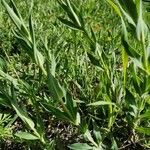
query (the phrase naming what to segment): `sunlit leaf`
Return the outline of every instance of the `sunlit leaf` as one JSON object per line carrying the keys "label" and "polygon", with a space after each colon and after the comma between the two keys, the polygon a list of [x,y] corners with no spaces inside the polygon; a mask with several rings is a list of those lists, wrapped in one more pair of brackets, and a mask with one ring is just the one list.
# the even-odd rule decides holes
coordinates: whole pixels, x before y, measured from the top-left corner
{"label": "sunlit leaf", "polygon": [[29,140],[35,140],[40,139],[38,137],[30,133],[24,132],[19,132],[14,135],[22,139]]}
{"label": "sunlit leaf", "polygon": [[92,147],[85,143],[77,143],[73,144],[69,146],[68,147],[73,150],[92,150]]}

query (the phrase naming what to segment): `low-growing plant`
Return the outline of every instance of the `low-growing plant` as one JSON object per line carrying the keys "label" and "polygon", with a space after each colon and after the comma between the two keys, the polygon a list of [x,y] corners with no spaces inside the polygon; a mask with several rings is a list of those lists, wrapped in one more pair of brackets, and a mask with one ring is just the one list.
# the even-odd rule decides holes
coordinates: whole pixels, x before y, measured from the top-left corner
{"label": "low-growing plant", "polygon": [[[56,33],[50,33],[50,37],[46,34],[43,38],[39,38],[36,32],[36,25],[33,20],[34,15],[33,11],[34,5],[32,1],[29,13],[25,14],[27,22],[24,20],[15,3],[11,0],[9,4],[4,0],[2,0],[2,4],[15,26],[12,32],[20,46],[21,52],[20,56],[15,56],[18,58],[25,56],[24,60],[28,62],[24,64],[20,63],[24,71],[17,70],[14,65],[10,65],[15,55],[11,59],[6,50],[4,55],[0,60],[0,78],[1,82],[0,97],[0,105],[4,108],[9,109],[11,116],[14,116],[9,123],[9,127],[20,118],[22,126],[20,130],[15,131],[12,129],[6,131],[6,126],[2,124],[2,131],[0,137],[9,136],[14,140],[26,143],[28,149],[33,149],[37,148],[44,149],[58,149],[62,144],[59,135],[48,139],[47,132],[52,124],[54,118],[62,122],[62,124],[69,124],[70,128],[74,129],[76,133],[70,133],[76,136],[73,140],[67,144],[70,149],[76,150],[80,149],[87,150],[93,149],[97,150],[106,149],[111,149],[113,150],[131,148],[140,149],[149,148],[150,122],[150,97],[149,92],[150,88],[149,84],[150,80],[149,43],[149,26],[144,3],[140,0],[106,0],[101,2],[95,1],[86,1],[87,5],[84,7],[83,1],[57,0],[55,3],[64,13],[57,17],[57,21],[52,26],[52,32],[58,32],[57,29],[61,28],[62,33],[57,37]],[[100,25],[94,26],[94,17],[89,19],[90,14],[98,13],[97,5],[104,9],[105,16],[109,17],[111,16],[119,22],[120,18],[120,26],[114,23],[112,18],[111,23],[104,23],[108,31],[104,31]],[[113,33],[111,26],[118,28]],[[115,17],[113,9],[119,17]],[[95,17],[104,18],[100,15]],[[38,10],[38,4],[35,4]],[[79,3],[81,7],[77,7]],[[112,10],[107,6],[111,6]]]}

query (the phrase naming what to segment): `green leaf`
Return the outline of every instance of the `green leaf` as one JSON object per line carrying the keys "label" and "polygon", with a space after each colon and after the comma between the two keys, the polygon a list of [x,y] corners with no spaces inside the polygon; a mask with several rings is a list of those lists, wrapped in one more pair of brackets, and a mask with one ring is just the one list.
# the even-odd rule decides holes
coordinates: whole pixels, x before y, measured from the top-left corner
{"label": "green leaf", "polygon": [[61,0],[57,0],[59,4],[67,14],[70,20],[74,23],[76,22],[76,20],[70,10],[66,3],[65,3]]}
{"label": "green leaf", "polygon": [[72,29],[77,30],[82,30],[82,28],[78,26],[70,21],[69,21],[66,19],[64,19],[60,17],[57,18],[64,24]]}
{"label": "green leaf", "polygon": [[143,119],[150,119],[150,110],[149,110],[144,113],[145,114],[140,115],[140,118]]}
{"label": "green leaf", "polygon": [[142,133],[148,135],[150,135],[150,127],[145,128],[147,127],[140,127],[136,129],[138,131],[136,132]]}
{"label": "green leaf", "polygon": [[27,124],[28,124],[29,127],[31,127],[31,129],[34,129],[34,123],[31,119],[27,114],[26,112],[21,109],[18,105],[13,102],[12,101],[12,105],[14,109],[20,118]]}
{"label": "green leaf", "polygon": [[22,139],[29,140],[35,140],[40,139],[38,137],[32,134],[25,132],[19,132],[14,135]]}
{"label": "green leaf", "polygon": [[137,93],[141,93],[141,86],[140,86],[142,81],[140,77],[138,76],[136,66],[134,63],[131,67],[132,71],[131,73],[132,75],[132,80],[134,88],[135,89]]}
{"label": "green leaf", "polygon": [[65,104],[69,112],[70,113],[73,120],[76,120],[77,114],[77,107],[75,101],[73,101],[73,99],[71,95],[69,95],[71,94],[67,92],[66,96],[65,100],[66,98],[66,104]]}
{"label": "green leaf", "polygon": [[92,147],[85,143],[77,143],[73,144],[69,146],[68,147],[73,150],[92,150]]}
{"label": "green leaf", "polygon": [[28,37],[29,35],[28,31],[24,24],[23,20],[20,13],[19,12],[14,2],[13,1],[13,0],[10,1],[10,2],[12,6],[12,9],[4,0],[2,1],[10,17],[19,30],[19,31],[23,36]]}
{"label": "green leaf", "polygon": [[45,129],[44,125],[43,118],[38,114],[36,118],[37,122],[36,120],[36,127],[37,131],[40,135],[41,137],[45,135]]}
{"label": "green leaf", "polygon": [[30,33],[32,40],[32,41],[35,45],[35,36],[33,24],[32,17],[30,14],[29,21],[29,25]]}
{"label": "green leaf", "polygon": [[75,125],[79,125],[81,122],[81,117],[79,113],[77,111],[76,116],[76,118]]}
{"label": "green leaf", "polygon": [[88,52],[87,54],[92,64],[101,68],[102,68],[102,65],[100,64],[100,60],[98,59],[90,53]]}
{"label": "green leaf", "polygon": [[61,101],[64,96],[62,87],[61,87],[59,83],[54,77],[51,73],[50,71],[49,62],[47,61],[46,63],[47,73],[48,87],[50,91],[51,95],[54,100],[58,102],[59,101]]}
{"label": "green leaf", "polygon": [[127,74],[128,58],[128,56],[125,50],[123,48],[122,51],[122,56],[123,68],[124,82],[124,86],[126,86]]}
{"label": "green leaf", "polygon": [[135,97],[134,96],[130,91],[130,89],[129,91],[126,87],[126,93],[125,98],[127,105],[128,106],[132,105],[136,105]]}
{"label": "green leaf", "polygon": [[72,112],[71,110],[70,112],[66,106],[64,106],[62,110],[51,105],[52,104],[44,103],[40,103],[44,109],[54,115],[58,118],[63,119],[63,120],[68,121],[75,125],[79,125],[80,123],[80,117],[79,113],[76,112],[78,111],[73,112],[75,114],[71,114]]}
{"label": "green leaf", "polygon": [[15,24],[18,28],[19,29],[21,29],[22,23],[20,19],[15,13],[12,8],[8,7],[10,6],[4,1],[6,0],[2,0],[2,2],[6,9],[10,17]]}
{"label": "green leaf", "polygon": [[[11,108],[11,103],[10,103],[11,97],[8,95],[8,93],[5,92],[4,90],[1,89],[1,92],[0,92],[0,103],[1,105]],[[2,88],[2,87],[1,87]]]}
{"label": "green leaf", "polygon": [[18,82],[17,79],[16,79],[12,77],[8,74],[4,72],[1,70],[0,71],[0,77],[1,77],[6,80],[10,81],[12,84],[13,82],[13,84],[15,87],[18,86]]}
{"label": "green leaf", "polygon": [[34,53],[32,49],[32,45],[31,41],[28,41],[30,40],[25,37],[22,37],[22,33],[21,35],[20,33],[13,30],[13,33],[19,41],[23,49],[27,52],[30,57],[34,60],[34,54],[33,56]]}
{"label": "green leaf", "polygon": [[[67,4],[69,8],[71,13],[76,21],[76,23],[77,23],[80,28],[81,26],[81,24],[77,14],[77,9],[75,9],[76,7],[72,4],[71,6],[70,0],[66,0],[67,2]],[[73,6],[73,7],[72,8],[72,6]]]}
{"label": "green leaf", "polygon": [[36,131],[34,127],[35,127],[35,125],[31,118],[28,116],[27,112],[22,109],[18,104],[17,101],[16,94],[13,84],[11,86],[11,91],[12,97],[11,101],[10,101],[12,106],[16,112],[18,116],[22,119],[22,121],[30,127],[30,129],[31,129],[35,132]]}
{"label": "green leaf", "polygon": [[51,73],[54,77],[55,76],[56,68],[57,64],[56,59],[53,53],[51,56]]}
{"label": "green leaf", "polygon": [[135,51],[134,48],[131,47],[127,40],[123,37],[122,38],[122,43],[124,47],[126,52],[129,56],[133,58],[140,59],[140,54]]}
{"label": "green leaf", "polygon": [[118,6],[113,2],[111,1],[113,0],[106,0],[108,3],[115,11],[119,16],[119,17],[123,17],[122,16],[121,12]]}
{"label": "green leaf", "polygon": [[98,102],[91,103],[86,106],[95,106],[108,105],[112,105],[116,106],[116,104],[111,102],[103,101],[96,101]]}
{"label": "green leaf", "polygon": [[112,142],[111,150],[118,150],[118,147],[116,142],[114,138],[113,137]]}
{"label": "green leaf", "polygon": [[[135,18],[132,18],[128,12],[126,12],[126,10],[122,7],[120,3],[119,2],[117,3],[120,9],[130,24],[132,24],[135,28],[136,25],[134,21]],[[132,8],[130,8],[127,9],[130,11],[132,9],[134,9],[135,11],[134,10],[134,14],[136,14],[136,11],[135,8],[134,8],[133,7],[136,7],[134,6],[136,5],[132,5],[132,6],[129,7],[132,7]],[[131,4],[132,1],[131,1],[127,2],[128,3],[130,3],[130,4],[131,5]],[[126,0],[125,2],[126,3]],[[132,11],[132,13],[133,13],[133,12]]]}
{"label": "green leaf", "polygon": [[60,0],[57,0],[59,4],[64,10],[67,14],[69,18],[69,20],[63,19],[64,18],[59,18],[61,22],[74,29],[77,29],[82,30],[82,29],[84,26],[84,22],[81,12],[83,11],[79,11],[75,5],[71,2],[69,1],[71,0],[66,0],[65,2]]}
{"label": "green leaf", "polygon": [[32,39],[32,46],[33,44],[32,48],[34,52],[34,56],[35,62],[38,64],[36,65],[40,65],[39,66],[45,75],[46,75],[46,72],[43,65],[44,63],[44,57],[41,53],[41,52],[38,51],[36,46],[35,37],[34,29],[33,25],[32,16],[30,15],[29,19],[29,23],[30,35]]}
{"label": "green leaf", "polygon": [[96,43],[97,39],[96,41],[96,36],[92,28],[93,27],[90,28],[92,37],[94,42]]}
{"label": "green leaf", "polygon": [[143,42],[145,42],[145,38],[146,38],[148,32],[148,28],[144,21],[143,16],[143,10],[142,1],[141,0],[137,0],[137,2],[136,2],[138,14],[139,16],[136,29],[138,41],[139,40]]}
{"label": "green leaf", "polygon": [[99,128],[96,126],[94,126],[94,128],[93,133],[95,138],[98,145],[102,142],[102,138]]}
{"label": "green leaf", "polygon": [[94,140],[89,130],[87,129],[85,133],[84,132],[84,137],[89,141],[96,147],[98,147],[98,145]]}
{"label": "green leaf", "polygon": [[70,121],[70,116],[67,116],[69,115],[65,113],[59,109],[54,107],[54,106],[51,105],[46,103],[40,103],[43,108],[47,111],[59,118],[67,121]]}
{"label": "green leaf", "polygon": [[4,71],[5,73],[7,69],[7,64],[5,60],[6,59],[4,59],[0,57],[0,70]]}
{"label": "green leaf", "polygon": [[46,72],[43,65],[44,65],[44,60],[45,62],[44,56],[40,53],[42,52],[39,52],[36,48],[35,46],[34,50],[35,48],[34,52],[35,56],[34,54],[35,60],[37,64],[41,69],[46,76]]}

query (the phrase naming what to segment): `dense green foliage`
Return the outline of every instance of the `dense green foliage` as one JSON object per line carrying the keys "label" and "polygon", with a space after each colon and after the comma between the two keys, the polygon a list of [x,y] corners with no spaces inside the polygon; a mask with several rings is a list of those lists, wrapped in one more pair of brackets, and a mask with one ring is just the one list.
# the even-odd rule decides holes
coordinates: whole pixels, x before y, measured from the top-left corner
{"label": "dense green foliage", "polygon": [[149,3],[138,0],[38,0],[34,1],[24,0],[1,0],[0,11],[0,147],[3,149],[22,149],[29,150],[34,149],[49,150],[53,149],[64,150],[68,149],[79,150],[103,150],[150,149],[150,51],[149,10]]}

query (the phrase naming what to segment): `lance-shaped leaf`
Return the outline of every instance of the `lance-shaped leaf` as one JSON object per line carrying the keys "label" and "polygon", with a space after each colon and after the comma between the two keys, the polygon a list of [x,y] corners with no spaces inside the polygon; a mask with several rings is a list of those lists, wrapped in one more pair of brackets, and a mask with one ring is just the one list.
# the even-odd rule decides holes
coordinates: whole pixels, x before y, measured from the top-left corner
{"label": "lance-shaped leaf", "polygon": [[101,106],[106,105],[112,105],[116,106],[115,103],[104,101],[96,101],[98,102],[94,102],[87,105],[88,106],[100,106],[103,105]]}
{"label": "lance-shaped leaf", "polygon": [[128,56],[125,50],[124,49],[123,47],[122,52],[122,56],[123,68],[124,82],[124,87],[126,84],[127,76],[127,72],[128,60]]}
{"label": "lance-shaped leaf", "polygon": [[24,24],[23,20],[16,6],[13,1],[14,0],[11,0],[11,2],[13,9],[4,1],[6,0],[2,0],[2,2],[6,9],[10,17],[14,23],[23,35],[27,37],[29,36],[27,29]]}
{"label": "lance-shaped leaf", "polygon": [[24,132],[19,132],[14,135],[22,139],[29,140],[35,140],[40,139],[38,137],[30,133]]}
{"label": "lance-shaped leaf", "polygon": [[21,29],[22,23],[20,19],[15,13],[11,7],[4,1],[6,0],[2,0],[3,4],[5,7],[10,17],[15,24],[19,29]]}
{"label": "lance-shaped leaf", "polygon": [[77,30],[82,30],[82,28],[78,26],[70,21],[69,21],[66,19],[64,19],[60,17],[57,18],[64,24],[72,29]]}
{"label": "lance-shaped leaf", "polygon": [[135,48],[132,48],[128,42],[129,41],[125,41],[127,40],[123,37],[122,38],[122,42],[126,52],[129,56],[133,58],[140,59],[140,54],[133,49]]}
{"label": "lance-shaped leaf", "polygon": [[93,148],[86,143],[75,143],[69,146],[68,147],[73,150],[92,150]]}
{"label": "lance-shaped leaf", "polygon": [[50,104],[46,103],[41,103],[43,102],[40,103],[43,108],[48,112],[56,116],[57,117],[66,121],[70,121],[70,116],[67,116],[69,115],[65,112],[64,112],[58,108],[56,108]]}
{"label": "lance-shaped leaf", "polygon": [[47,78],[48,87],[52,97],[55,101],[61,101],[64,96],[62,87],[61,87],[59,83],[51,73],[50,70],[49,62],[47,60],[46,64]]}
{"label": "lance-shaped leaf", "polygon": [[81,13],[76,7],[73,3],[70,2],[70,0],[66,0],[66,2],[64,2],[60,0],[58,0],[59,5],[63,8],[66,13],[67,13],[69,20],[61,18],[62,17],[58,17],[59,20],[66,25],[71,28],[77,30],[83,30],[84,24],[84,19],[82,17]]}

